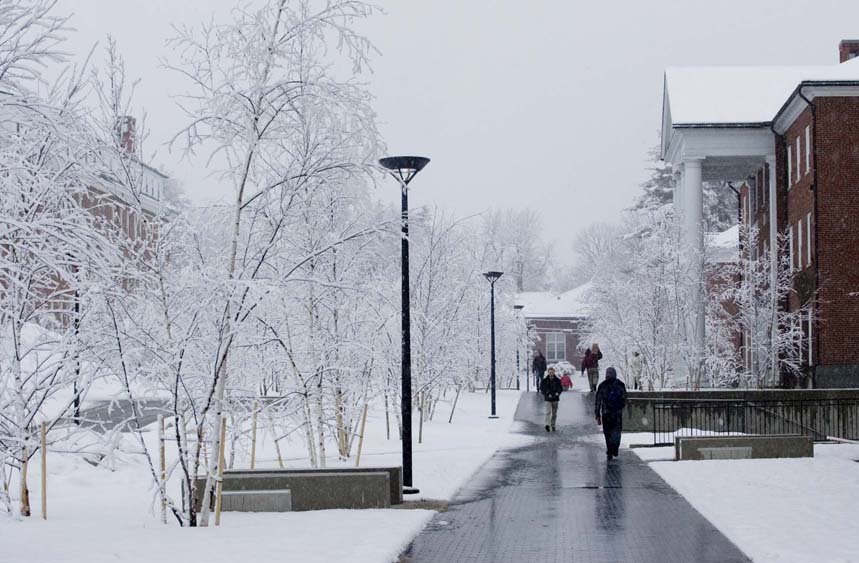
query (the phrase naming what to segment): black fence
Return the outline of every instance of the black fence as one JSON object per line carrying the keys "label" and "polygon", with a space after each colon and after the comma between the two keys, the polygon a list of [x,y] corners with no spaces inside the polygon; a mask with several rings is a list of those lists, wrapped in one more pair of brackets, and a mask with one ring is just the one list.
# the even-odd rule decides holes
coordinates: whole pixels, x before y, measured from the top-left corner
{"label": "black fence", "polygon": [[680,436],[737,435],[777,435],[796,434],[810,436],[817,442],[832,439],[859,440],[859,399],[760,400],[733,400],[727,399],[705,400],[671,399],[652,401],[654,444],[659,445],[673,445],[673,438]]}

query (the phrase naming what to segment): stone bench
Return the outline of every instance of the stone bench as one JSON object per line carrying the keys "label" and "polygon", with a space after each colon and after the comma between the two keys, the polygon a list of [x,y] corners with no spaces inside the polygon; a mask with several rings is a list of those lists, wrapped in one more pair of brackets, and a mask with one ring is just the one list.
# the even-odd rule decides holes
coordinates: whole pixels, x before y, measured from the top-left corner
{"label": "stone bench", "polygon": [[735,436],[675,437],[675,460],[748,459],[813,457],[813,439],[809,436],[787,435],[762,436],[756,435],[739,435]]}
{"label": "stone bench", "polygon": [[285,490],[249,491],[222,491],[222,511],[251,512],[288,512],[292,510],[291,490]]}
{"label": "stone bench", "polygon": [[[290,490],[291,510],[298,511],[337,509],[389,508],[391,504],[391,490],[388,473],[384,471],[348,472],[327,472],[309,471],[300,473],[281,472],[256,474],[253,472],[225,473],[223,479],[222,494],[237,492],[253,492],[261,495],[270,494],[276,495],[285,490]],[[196,483],[197,492],[194,505],[200,506],[200,493],[205,485],[205,478],[197,478]]]}
{"label": "stone bench", "polygon": [[275,468],[253,469],[237,469],[225,471],[225,477],[231,475],[267,475],[319,473],[366,473],[385,472],[389,474],[390,497],[390,504],[394,505],[403,503],[402,467],[398,466],[391,466],[389,467],[371,467],[349,468],[345,467],[323,468],[317,468],[281,469]]}

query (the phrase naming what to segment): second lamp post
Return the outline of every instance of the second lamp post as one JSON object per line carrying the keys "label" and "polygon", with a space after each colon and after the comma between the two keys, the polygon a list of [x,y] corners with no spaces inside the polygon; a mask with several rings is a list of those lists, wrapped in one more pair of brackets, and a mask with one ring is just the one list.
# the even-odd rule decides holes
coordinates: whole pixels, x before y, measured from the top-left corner
{"label": "second lamp post", "polygon": [[496,282],[504,273],[496,271],[490,271],[483,274],[486,279],[490,282],[491,294],[491,308],[490,312],[491,326],[491,371],[490,376],[491,398],[491,411],[490,418],[498,418],[496,412],[496,361],[495,338],[495,318],[494,295],[494,286]]}

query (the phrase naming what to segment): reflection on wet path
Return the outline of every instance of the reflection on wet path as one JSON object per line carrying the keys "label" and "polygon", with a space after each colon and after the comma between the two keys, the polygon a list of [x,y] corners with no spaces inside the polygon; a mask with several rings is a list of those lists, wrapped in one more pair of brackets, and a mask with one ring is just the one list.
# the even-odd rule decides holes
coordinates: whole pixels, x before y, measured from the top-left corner
{"label": "reflection on wet path", "polygon": [[630,451],[621,450],[619,459],[607,464],[603,448],[590,436],[600,431],[591,418],[590,394],[565,393],[560,404],[557,433],[546,433],[542,426],[543,400],[534,393],[522,396],[515,418],[527,423],[525,431],[540,438],[534,445],[498,452],[453,499],[447,512],[438,514],[404,554],[403,561],[417,562],[633,562],[732,562],[749,561],[739,550]]}

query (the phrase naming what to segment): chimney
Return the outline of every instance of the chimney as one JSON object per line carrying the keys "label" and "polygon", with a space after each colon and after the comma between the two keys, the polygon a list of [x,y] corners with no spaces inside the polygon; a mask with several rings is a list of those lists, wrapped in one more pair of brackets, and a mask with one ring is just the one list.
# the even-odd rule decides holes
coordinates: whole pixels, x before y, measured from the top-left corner
{"label": "chimney", "polygon": [[116,131],[117,135],[117,140],[120,146],[126,150],[129,154],[134,154],[135,150],[136,130],[136,119],[131,116],[122,116],[117,119]]}
{"label": "chimney", "polygon": [[842,40],[839,45],[839,49],[840,63],[843,63],[854,58],[859,57],[859,39],[853,39],[851,40]]}

